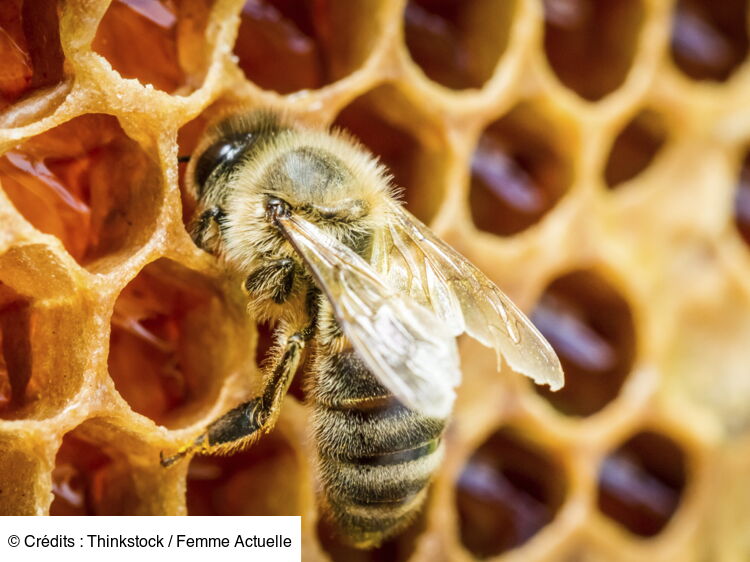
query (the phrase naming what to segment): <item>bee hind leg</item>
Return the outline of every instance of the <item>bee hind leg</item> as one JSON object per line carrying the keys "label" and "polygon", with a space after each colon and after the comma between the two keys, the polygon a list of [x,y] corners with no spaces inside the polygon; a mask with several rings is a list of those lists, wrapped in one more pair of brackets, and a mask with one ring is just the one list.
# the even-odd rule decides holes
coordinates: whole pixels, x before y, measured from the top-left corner
{"label": "bee hind leg", "polygon": [[274,366],[266,376],[262,394],[236,407],[214,421],[195,439],[181,448],[174,455],[166,457],[161,454],[161,466],[169,467],[187,455],[194,452],[222,453],[239,448],[258,438],[261,434],[269,432],[275,423],[282,400],[297,369],[305,343],[304,332],[296,332],[287,338],[282,353],[278,355]]}

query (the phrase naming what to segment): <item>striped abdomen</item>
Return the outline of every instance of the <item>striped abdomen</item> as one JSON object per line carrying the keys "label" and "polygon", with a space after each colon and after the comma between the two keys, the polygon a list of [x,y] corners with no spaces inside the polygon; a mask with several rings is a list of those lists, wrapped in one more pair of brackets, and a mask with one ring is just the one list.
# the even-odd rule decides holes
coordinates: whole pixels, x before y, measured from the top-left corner
{"label": "striped abdomen", "polygon": [[376,381],[356,354],[350,350],[319,359],[316,365],[311,393],[314,403],[313,421],[318,453],[319,471],[326,503],[332,519],[345,539],[359,547],[374,546],[396,534],[412,521],[424,501],[431,478],[442,457],[441,435],[446,420],[425,417],[406,408],[396,401],[388,391]]}

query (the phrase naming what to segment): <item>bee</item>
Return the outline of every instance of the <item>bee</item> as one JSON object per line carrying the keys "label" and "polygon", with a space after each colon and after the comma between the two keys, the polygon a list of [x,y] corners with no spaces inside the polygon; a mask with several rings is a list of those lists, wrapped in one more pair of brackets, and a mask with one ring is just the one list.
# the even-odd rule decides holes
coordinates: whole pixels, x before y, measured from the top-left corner
{"label": "bee", "polygon": [[359,144],[342,133],[295,126],[288,118],[264,110],[233,113],[208,128],[189,161],[186,181],[198,204],[190,233],[197,246],[218,257],[231,274],[239,277],[253,315],[276,322],[275,340],[260,394],[224,414],[162,464],[168,466],[191,452],[225,453],[248,445],[274,427],[284,396],[304,356],[309,367],[306,378],[307,398],[312,408],[312,432],[316,445],[322,506],[344,541],[360,548],[371,548],[400,532],[413,520],[425,500],[428,485],[444,454],[443,434],[461,378],[456,339],[463,332],[498,352],[514,370],[556,390],[563,385],[563,372],[553,349],[525,316],[484,274],[440,239],[399,204],[386,169]]}

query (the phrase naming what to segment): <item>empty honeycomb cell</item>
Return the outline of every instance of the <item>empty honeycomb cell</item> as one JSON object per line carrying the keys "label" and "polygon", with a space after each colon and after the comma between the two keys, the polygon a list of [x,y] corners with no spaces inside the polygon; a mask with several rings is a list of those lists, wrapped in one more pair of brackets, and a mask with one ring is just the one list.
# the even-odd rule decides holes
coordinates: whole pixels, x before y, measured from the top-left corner
{"label": "empty honeycomb cell", "polygon": [[90,428],[91,422],[88,422],[65,435],[55,459],[55,466],[52,473],[52,490],[54,498],[50,508],[50,515],[70,516],[91,515],[131,515],[137,511],[137,499],[132,468],[124,455],[109,446],[103,445],[91,437],[97,433]]}
{"label": "empty honeycomb cell", "polygon": [[512,428],[503,428],[494,433],[476,449],[465,465],[457,483],[456,502],[459,517],[461,542],[477,558],[491,557],[522,545],[552,521],[564,501],[566,490],[564,471],[555,458]]}
{"label": "empty honeycomb cell", "polygon": [[549,63],[561,82],[586,100],[597,101],[622,85],[628,73],[634,58],[644,17],[644,8],[641,0],[544,0],[545,20],[544,48]]}
{"label": "empty honeycomb cell", "polygon": [[205,411],[215,399],[234,355],[233,345],[239,346],[225,304],[216,289],[205,279],[174,262],[162,259],[145,267],[121,292],[115,304],[111,325],[110,347],[108,361],[109,371],[117,390],[135,411],[166,427],[177,427],[193,421]]}
{"label": "empty honeycomb cell", "polygon": [[3,63],[0,67],[0,110],[36,89],[55,85],[63,80],[63,56],[59,34],[57,0],[4,0],[0,6],[0,59]]}
{"label": "empty honeycomb cell", "polygon": [[750,153],[743,160],[738,177],[735,194],[734,209],[734,218],[737,229],[747,244],[750,244]]}
{"label": "empty honeycomb cell", "polygon": [[667,436],[651,431],[642,431],[631,438],[603,460],[599,473],[598,506],[603,513],[636,535],[651,537],[657,535],[668,523],[678,508],[683,490],[688,482],[685,456],[680,446]]}
{"label": "empty honeycomb cell", "polygon": [[665,125],[660,115],[654,111],[646,109],[638,113],[625,127],[616,138],[607,161],[605,171],[605,180],[608,187],[613,189],[621,184],[634,178],[651,164],[667,140],[667,133]]}
{"label": "empty honeycomb cell", "polygon": [[678,0],[675,5],[672,17],[671,51],[672,59],[681,71],[694,80],[725,81],[745,59],[748,51],[747,0],[725,0],[721,2],[713,2],[709,0]]}
{"label": "empty honeycomb cell", "polygon": [[418,119],[416,112],[412,109],[404,106],[405,102],[391,88],[383,87],[357,99],[341,111],[334,124],[349,132],[379,158],[393,176],[393,183],[400,191],[400,195],[408,210],[425,223],[429,223],[437,212],[442,202],[444,186],[434,180],[436,171],[444,169],[446,157],[437,135],[427,126],[417,128],[419,136],[401,120],[401,116],[411,114],[411,120]]}
{"label": "empty honeycomb cell", "polygon": [[635,353],[635,325],[628,303],[603,277],[591,271],[580,270],[558,277],[547,286],[532,314],[532,320],[556,351],[565,372],[566,384],[560,391],[552,392],[546,387],[535,386],[535,390],[560,411],[568,415],[585,416],[595,413],[616,398],[633,364]]}
{"label": "empty honeycomb cell", "polygon": [[556,126],[529,104],[522,104],[486,128],[480,138],[472,158],[471,169],[470,205],[474,225],[481,230],[502,236],[514,235],[537,222],[552,209],[569,188],[572,178],[572,165],[560,142],[560,132]]}
{"label": "empty honeycomb cell", "polygon": [[506,47],[516,7],[516,1],[499,0],[409,0],[404,11],[404,32],[406,45],[412,58],[430,79],[444,86],[454,89],[479,88],[491,77]]}
{"label": "empty honeycomb cell", "polygon": [[204,43],[204,29],[212,4],[212,0],[113,0],[99,24],[92,46],[93,50],[107,59],[114,69],[124,78],[134,78],[145,84],[150,84],[163,91],[183,94],[199,87],[208,63],[209,50]]}
{"label": "empty honeycomb cell", "polygon": [[241,22],[234,50],[245,76],[260,87],[284,94],[304,89],[315,89],[346,76],[364,63],[379,32],[377,14],[383,7],[377,0],[367,0],[356,2],[330,2],[326,0],[246,0],[241,13]]}
{"label": "empty honeycomb cell", "polygon": [[162,189],[161,174],[153,161],[134,141],[127,137],[113,116],[89,114],[71,120],[25,142],[0,157],[0,185],[16,208],[38,230],[58,237],[68,251],[79,263],[97,270],[106,267],[105,257],[116,260],[118,254],[140,246],[147,238],[159,209]]}
{"label": "empty honeycomb cell", "polygon": [[301,512],[300,483],[298,461],[294,450],[277,429],[261,438],[243,451],[225,457],[197,456],[192,459],[188,470],[187,483],[187,507],[189,515],[297,515]]}

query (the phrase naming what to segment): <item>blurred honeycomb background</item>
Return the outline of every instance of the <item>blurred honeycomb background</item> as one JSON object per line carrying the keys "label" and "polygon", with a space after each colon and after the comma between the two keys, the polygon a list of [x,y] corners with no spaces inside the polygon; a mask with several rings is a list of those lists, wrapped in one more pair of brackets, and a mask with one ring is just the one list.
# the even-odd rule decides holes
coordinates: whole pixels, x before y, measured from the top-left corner
{"label": "blurred honeycomb background", "polygon": [[[473,560],[588,562],[750,561],[750,77],[747,0],[2,0],[0,12],[0,514],[302,514],[305,560]],[[411,211],[477,264],[526,310],[556,349],[568,375],[565,389],[553,395],[506,370],[496,375],[493,354],[471,340],[460,340],[465,379],[446,439],[447,453],[422,516],[404,535],[371,552],[356,552],[340,544],[319,520],[302,385],[296,382],[275,430],[255,447],[229,458],[198,457],[163,470],[158,452],[172,451],[212,419],[256,390],[270,326],[258,325],[210,257],[195,249],[184,228],[194,205],[185,191],[177,156],[189,154],[212,114],[237,104],[284,109],[302,122],[340,125],[353,133],[390,167]]]}

